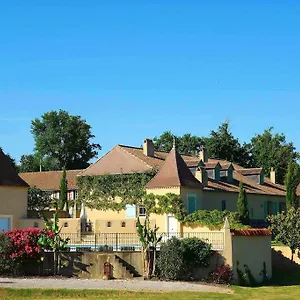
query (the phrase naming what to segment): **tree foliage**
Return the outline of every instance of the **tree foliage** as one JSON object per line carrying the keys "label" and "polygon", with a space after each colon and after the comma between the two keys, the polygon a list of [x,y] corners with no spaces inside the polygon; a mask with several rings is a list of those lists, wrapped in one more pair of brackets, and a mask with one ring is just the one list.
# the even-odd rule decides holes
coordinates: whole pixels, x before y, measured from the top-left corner
{"label": "tree foliage", "polygon": [[283,244],[287,246],[291,249],[292,255],[291,259],[292,261],[295,253],[297,249],[300,249],[300,208],[296,209],[292,207],[286,212],[282,212],[272,216],[267,217],[270,224],[269,228],[272,232],[274,236],[276,241],[282,242]]}
{"label": "tree foliage", "polygon": [[32,121],[31,131],[34,136],[36,154],[40,157],[52,160],[58,164],[58,169],[80,169],[85,168],[89,165],[89,161],[96,156],[101,147],[99,144],[93,143],[91,141],[94,137],[91,132],[91,126],[79,116],[74,116],[63,110],[51,111],[43,114],[41,118],[37,118]]}
{"label": "tree foliage", "polygon": [[51,200],[51,195],[49,192],[43,191],[35,186],[31,186],[28,190],[28,210],[42,211],[46,208],[48,208],[51,206],[52,198]]}
{"label": "tree foliage", "polygon": [[265,130],[263,134],[258,134],[251,139],[251,143],[249,145],[250,151],[252,155],[252,167],[262,167],[265,173],[265,175],[269,176],[270,169],[273,167],[276,173],[277,182],[283,184],[284,182],[285,175],[287,171],[289,162],[294,160],[294,163],[298,157],[299,159],[299,153],[297,153],[294,146],[292,142],[287,142],[284,134],[278,134],[280,133],[273,134],[273,127],[268,128],[270,129]]}
{"label": "tree foliage", "polygon": [[240,182],[240,184],[239,188],[240,188],[237,202],[238,214],[239,214],[241,223],[245,225],[249,225],[250,220],[249,216],[248,203],[247,199],[247,195],[242,182]]}
{"label": "tree foliage", "polygon": [[59,205],[59,209],[62,210],[67,206],[66,208],[68,212],[68,202],[67,198],[68,188],[68,184],[66,176],[66,171],[64,168],[60,182],[60,194]]}
{"label": "tree foliage", "polygon": [[42,171],[48,171],[59,170],[59,166],[58,161],[50,157],[45,157],[41,158],[36,152],[35,154],[23,155],[21,156],[20,163],[18,167],[19,168],[19,172],[37,172],[41,170]]}
{"label": "tree foliage", "polygon": [[159,137],[154,137],[153,141],[155,150],[158,151],[168,152],[172,149],[174,141],[174,137],[175,139],[176,147],[178,152],[183,155],[195,155],[199,149],[199,148],[202,143],[202,139],[201,138],[194,135],[192,135],[188,133],[181,136],[177,136],[173,135],[170,131],[167,131],[162,133]]}
{"label": "tree foliage", "polygon": [[229,128],[229,122],[226,121],[219,126],[217,131],[212,130],[209,137],[204,138],[204,143],[208,153],[208,156],[211,158],[223,159],[240,165],[246,168],[250,163],[250,156],[246,145],[241,145],[238,139],[234,137]]}
{"label": "tree foliage", "polygon": [[297,188],[300,182],[300,168],[298,164],[294,162],[291,161],[288,165],[288,170],[286,176],[285,182],[286,186],[286,204],[288,209],[292,207],[297,208],[299,205],[299,200],[297,196]]}

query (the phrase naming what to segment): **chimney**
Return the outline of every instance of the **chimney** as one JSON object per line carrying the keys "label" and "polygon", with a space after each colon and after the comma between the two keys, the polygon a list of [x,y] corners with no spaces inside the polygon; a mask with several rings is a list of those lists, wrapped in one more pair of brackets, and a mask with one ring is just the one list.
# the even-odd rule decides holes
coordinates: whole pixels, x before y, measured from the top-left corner
{"label": "chimney", "polygon": [[202,183],[203,187],[207,186],[208,184],[208,176],[206,171],[205,168],[199,167],[198,167],[195,173],[195,175],[196,179],[197,179]]}
{"label": "chimney", "polygon": [[270,179],[273,184],[276,184],[276,174],[274,169],[272,166],[270,173]]}
{"label": "chimney", "polygon": [[152,140],[150,139],[145,139],[143,145],[143,154],[146,156],[154,157],[154,145]]}
{"label": "chimney", "polygon": [[203,161],[204,163],[208,162],[207,150],[205,150],[207,149],[203,146],[200,147],[199,156],[198,154],[199,159]]}

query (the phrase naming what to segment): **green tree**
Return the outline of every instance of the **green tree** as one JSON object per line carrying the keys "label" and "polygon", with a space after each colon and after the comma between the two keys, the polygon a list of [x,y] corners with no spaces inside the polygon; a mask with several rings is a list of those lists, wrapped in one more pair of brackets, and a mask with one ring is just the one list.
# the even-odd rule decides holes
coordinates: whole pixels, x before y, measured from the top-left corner
{"label": "green tree", "polygon": [[196,155],[199,150],[199,148],[202,143],[202,138],[199,137],[188,133],[181,136],[177,136],[173,135],[170,131],[167,131],[163,133],[158,137],[154,137],[153,140],[155,150],[158,151],[168,152],[172,149],[174,141],[174,137],[175,139],[176,147],[179,153],[183,154],[184,155]]}
{"label": "green tree", "polygon": [[74,116],[63,110],[51,111],[42,115],[41,119],[36,118],[36,119],[32,121],[31,131],[34,136],[36,154],[40,157],[53,160],[58,163],[58,169],[80,169],[85,168],[89,165],[89,161],[96,156],[101,148],[100,144],[92,143],[91,141],[94,137],[91,132],[91,126],[79,116]]}
{"label": "green tree", "polygon": [[222,159],[230,161],[240,165],[246,168],[250,163],[251,157],[248,150],[247,144],[241,145],[238,139],[234,137],[229,128],[229,122],[226,121],[219,126],[217,131],[212,130],[209,137],[204,138],[204,143],[210,158]]}
{"label": "green tree", "polygon": [[286,188],[286,201],[287,207],[288,209],[292,207],[296,208],[299,206],[297,194],[297,188],[300,182],[300,168],[298,164],[292,161],[288,164],[288,169],[285,180]]}
{"label": "green tree", "polygon": [[240,217],[240,221],[245,225],[249,225],[250,221],[249,216],[248,203],[247,199],[247,195],[242,182],[240,182],[239,189],[240,187],[237,204],[238,212]]}
{"label": "green tree", "polygon": [[288,165],[290,161],[296,161],[299,157],[299,153],[297,153],[294,146],[292,142],[287,142],[284,134],[273,134],[273,127],[268,128],[270,129],[265,130],[263,134],[259,134],[252,138],[249,146],[252,156],[252,167],[262,167],[265,173],[265,175],[269,176],[270,169],[273,167],[276,173],[277,182],[282,184],[284,183],[285,175],[287,171]]}
{"label": "green tree", "polygon": [[274,236],[276,241],[282,242],[282,243],[290,248],[292,253],[291,259],[293,262],[294,255],[297,249],[300,249],[300,209],[298,208],[296,209],[292,207],[286,212],[282,212],[279,214],[267,217],[270,224],[269,228],[272,232]]}
{"label": "green tree", "polygon": [[48,208],[51,206],[52,198],[51,200],[51,195],[49,192],[43,191],[39,189],[35,186],[31,186],[28,190],[28,210],[42,211],[46,208]]}
{"label": "green tree", "polygon": [[64,168],[60,182],[60,191],[59,208],[61,210],[63,210],[66,204],[66,208],[68,211],[67,191],[68,193],[68,183],[66,177],[66,171]]}

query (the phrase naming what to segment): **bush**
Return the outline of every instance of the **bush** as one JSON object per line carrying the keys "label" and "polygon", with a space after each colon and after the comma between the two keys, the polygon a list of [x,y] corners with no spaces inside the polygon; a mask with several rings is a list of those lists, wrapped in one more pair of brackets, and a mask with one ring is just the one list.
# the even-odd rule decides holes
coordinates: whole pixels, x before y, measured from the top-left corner
{"label": "bush", "polygon": [[191,278],[193,269],[196,267],[206,267],[209,263],[209,259],[212,254],[211,245],[208,244],[196,238],[188,238],[180,240],[174,237],[173,237],[161,246],[160,252],[158,257],[156,266],[159,277],[166,279],[173,280],[186,280]]}
{"label": "bush", "polygon": [[224,264],[220,266],[212,273],[212,278],[215,283],[222,284],[230,284],[233,278],[233,272],[231,268],[228,264]]}
{"label": "bush", "polygon": [[27,229],[16,229],[9,231],[5,232],[1,234],[0,245],[2,256],[1,254],[0,265],[3,264],[7,267],[1,268],[0,272],[8,272],[16,275],[24,272],[23,268],[27,262],[36,262],[40,260],[42,248],[39,246],[38,241],[41,236],[46,233],[51,238],[51,232],[43,230],[32,228]]}

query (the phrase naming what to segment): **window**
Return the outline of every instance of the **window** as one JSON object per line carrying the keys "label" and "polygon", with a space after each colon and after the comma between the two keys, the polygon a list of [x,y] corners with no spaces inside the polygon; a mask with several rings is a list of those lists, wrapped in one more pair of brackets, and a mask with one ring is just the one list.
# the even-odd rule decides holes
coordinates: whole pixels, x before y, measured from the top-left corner
{"label": "window", "polygon": [[136,218],[136,206],[134,205],[126,205],[125,212],[126,218]]}
{"label": "window", "polygon": [[139,216],[141,217],[145,217],[146,215],[146,210],[144,206],[140,205],[139,208]]}
{"label": "window", "polygon": [[34,222],[34,228],[39,228],[39,226],[38,222]]}
{"label": "window", "polygon": [[226,210],[226,200],[222,200],[222,211]]}
{"label": "window", "polygon": [[268,215],[272,215],[273,213],[273,202],[272,201],[268,201],[267,204],[267,213]]}
{"label": "window", "polygon": [[188,195],[188,213],[190,214],[194,212],[195,210],[196,212],[196,196],[194,195]]}
{"label": "window", "polygon": [[279,212],[281,212],[286,211],[286,206],[285,202],[280,202],[279,205]]}
{"label": "window", "polygon": [[76,189],[74,192],[74,199],[75,201],[78,197],[78,191]]}
{"label": "window", "polygon": [[64,225],[64,227],[68,227],[68,222],[65,222]]}
{"label": "window", "polygon": [[111,222],[109,220],[107,223],[107,227],[111,227]]}
{"label": "window", "polygon": [[121,227],[124,227],[122,228],[126,227],[126,222],[123,221],[121,224]]}

